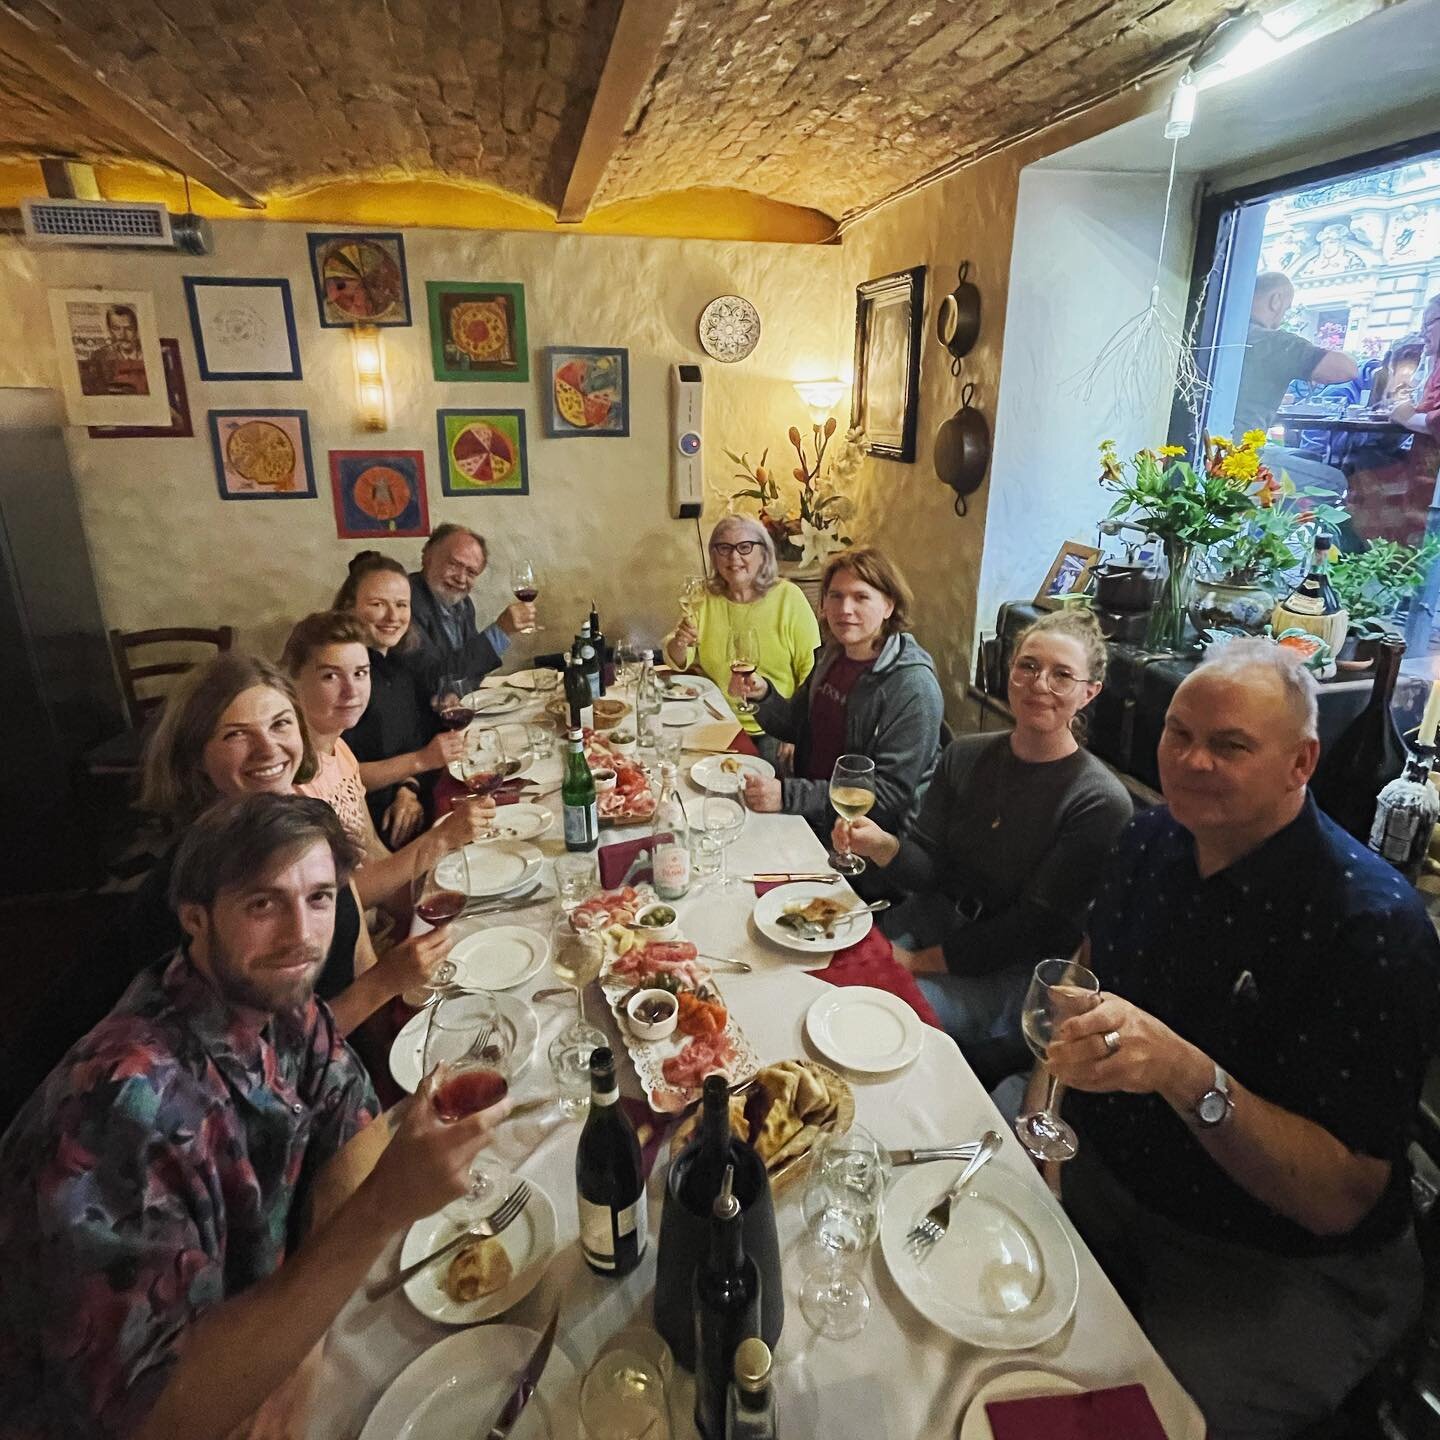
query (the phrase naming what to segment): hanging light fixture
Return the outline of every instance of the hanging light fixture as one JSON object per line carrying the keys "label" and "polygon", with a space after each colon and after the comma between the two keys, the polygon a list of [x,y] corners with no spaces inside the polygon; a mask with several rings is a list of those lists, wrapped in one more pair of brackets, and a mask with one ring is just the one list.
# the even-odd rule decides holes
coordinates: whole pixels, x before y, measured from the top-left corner
{"label": "hanging light fixture", "polygon": [[825,421],[848,388],[847,384],[838,378],[794,382],[794,388],[809,409],[814,423],[821,424]]}
{"label": "hanging light fixture", "polygon": [[389,427],[389,395],[385,371],[383,342],[379,328],[372,325],[356,325],[352,331],[352,348],[356,387],[357,419],[362,429],[381,432]]}

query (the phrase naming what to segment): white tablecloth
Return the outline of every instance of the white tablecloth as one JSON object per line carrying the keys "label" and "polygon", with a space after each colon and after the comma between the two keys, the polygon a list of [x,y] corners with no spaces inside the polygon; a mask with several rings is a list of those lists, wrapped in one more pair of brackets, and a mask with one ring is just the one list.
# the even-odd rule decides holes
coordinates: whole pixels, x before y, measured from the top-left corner
{"label": "white tablecloth", "polygon": [[[1171,1440],[1202,1440],[1205,1426],[1197,1408],[1172,1377],[1066,1220],[1079,1257],[1079,1300],[1074,1318],[1056,1338],[1037,1350],[1009,1355],[962,1345],[925,1322],[896,1288],[876,1245],[866,1276],[875,1302],[867,1329],[849,1341],[828,1341],[810,1332],[798,1309],[799,1264],[785,1262],[787,1321],[776,1355],[777,1400],[786,1434],[874,1440],[874,1436],[950,1436],[971,1395],[994,1372],[1028,1365],[1057,1370],[1088,1387],[1143,1382]],[[622,1281],[600,1278],[587,1269],[579,1252],[573,1165],[578,1123],[552,1127],[515,1167],[549,1194],[559,1215],[559,1249],[541,1285],[504,1319],[539,1330],[557,1302],[562,1308],[559,1344],[582,1371],[607,1337],[630,1323],[648,1324],[666,1164],[663,1153],[649,1184],[651,1243],[642,1265]],[[918,1060],[901,1073],[876,1080],[852,1076],[858,1121],[890,1147],[959,1142],[996,1127],[1007,1139],[994,1163],[1008,1166],[1057,1208],[1036,1171],[949,1038],[929,1028]],[[763,1061],[816,1054],[803,1033],[804,1011],[831,987],[804,972],[817,961],[776,947],[754,933],[742,895],[723,899],[707,888],[680,903],[682,931],[708,951],[749,960],[755,973],[717,977],[728,1005]],[[310,1440],[353,1440],[388,1383],[417,1355],[451,1331],[422,1317],[399,1291],[374,1305],[358,1294],[342,1311],[331,1331]],[[736,873],[775,868],[816,869],[824,864],[824,850],[801,818],[752,815],[730,854]],[[515,1093],[523,1095],[548,1083],[545,1047],[574,1011],[562,1002],[539,1002],[541,1033],[535,1065]],[[802,1236],[798,1186],[776,1197],[783,1254],[790,1257]],[[526,912],[463,924],[526,923],[547,931],[553,901]],[[676,1389],[676,1436],[690,1436],[688,1380]],[[394,1272],[399,1248],[398,1236],[378,1262],[371,1279]],[[543,848],[563,853],[552,829]],[[551,982],[543,971],[521,993]],[[591,1021],[602,1018],[597,996],[589,1004]]]}

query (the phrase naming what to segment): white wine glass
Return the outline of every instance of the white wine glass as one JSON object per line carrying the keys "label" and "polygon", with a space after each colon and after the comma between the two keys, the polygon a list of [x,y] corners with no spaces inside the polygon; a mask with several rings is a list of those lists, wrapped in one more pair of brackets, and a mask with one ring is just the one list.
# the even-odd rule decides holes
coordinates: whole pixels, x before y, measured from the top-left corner
{"label": "white wine glass", "polygon": [[720,850],[720,874],[719,889],[723,893],[740,888],[740,882],[730,877],[728,861],[729,848],[743,831],[746,821],[746,812],[743,800],[743,790],[738,789],[725,794],[708,794],[703,802],[702,815],[704,829]]}
{"label": "white wine glass", "polygon": [[558,980],[575,991],[577,1007],[576,1018],[564,1033],[570,1038],[582,1039],[594,1036],[593,1048],[609,1043],[585,1018],[584,989],[598,978],[604,958],[604,918],[561,911],[554,919],[551,932],[550,961],[552,970]]}
{"label": "white wine glass", "polygon": [[[1087,968],[1069,959],[1046,959],[1037,965],[1024,998],[1022,1013],[1022,1033],[1033,1054],[1044,1065],[1048,1046],[1055,1032],[1065,1020],[1088,1011],[1098,1003],[1100,985],[1097,976]],[[1041,1108],[1018,1116],[1015,1123],[1016,1133],[1031,1156],[1039,1160],[1060,1162],[1073,1158],[1078,1149],[1078,1137],[1055,1109],[1059,1081],[1047,1071],[1045,1100]]]}
{"label": "white wine glass", "polygon": [[850,754],[840,756],[835,763],[829,787],[829,798],[833,808],[845,823],[846,844],[844,848],[830,853],[829,864],[835,870],[848,876],[860,875],[867,867],[866,859],[851,852],[848,841],[850,823],[868,814],[876,800],[875,764],[868,757]]}
{"label": "white wine glass", "polygon": [[680,605],[683,616],[693,624],[697,619],[699,608],[707,591],[706,581],[704,576],[691,576],[686,578],[681,590]]}
{"label": "white wine glass", "polygon": [[759,644],[756,630],[752,627],[741,625],[731,630],[729,641],[729,662],[731,677],[729,693],[736,698],[735,707],[737,713],[748,716],[754,713],[754,706],[746,694],[744,687],[755,673],[758,666]]}

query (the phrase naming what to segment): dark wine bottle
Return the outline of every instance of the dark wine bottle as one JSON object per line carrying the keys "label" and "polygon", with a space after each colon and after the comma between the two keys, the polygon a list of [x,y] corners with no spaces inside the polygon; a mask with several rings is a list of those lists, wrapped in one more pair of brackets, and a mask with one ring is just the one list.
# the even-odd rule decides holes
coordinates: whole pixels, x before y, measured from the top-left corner
{"label": "dark wine bottle", "polygon": [[703,1440],[724,1440],[726,1396],[739,1344],[759,1331],[761,1280],[754,1261],[745,1253],[740,1204],[733,1194],[734,1167],[725,1167],[721,1189],[713,1205],[707,1258],[695,1272],[693,1295],[696,1358],[695,1375],[695,1423]]}
{"label": "dark wine bottle", "polygon": [[773,1350],[785,1323],[778,1239],[768,1176],[763,1162],[752,1147],[731,1133],[728,1084],[722,1075],[712,1075],[704,1081],[702,1120],[696,1133],[670,1166],[659,1234],[654,1303],[655,1326],[683,1368],[695,1368],[692,1286],[694,1273],[706,1250],[713,1207],[728,1167],[732,1172],[732,1193],[742,1209],[746,1251],[756,1263],[762,1278],[760,1335]]}
{"label": "dark wine bottle", "polygon": [[580,1235],[584,1257],[592,1271],[617,1278],[635,1269],[644,1253],[647,1240],[646,1198],[639,1143],[632,1123],[619,1105],[613,1053],[608,1047],[593,1050],[590,1063],[592,1092],[590,1109],[576,1148],[576,1177]]}
{"label": "dark wine bottle", "polygon": [[571,729],[593,728],[593,698],[581,661],[578,643],[568,658],[564,674],[563,686],[569,714],[569,724]]}
{"label": "dark wine bottle", "polygon": [[1329,567],[1332,542],[1329,536],[1322,533],[1316,535],[1307,572],[1293,592],[1282,602],[1285,608],[1297,614],[1312,616],[1326,616],[1336,614],[1342,606],[1330,576]]}
{"label": "dark wine bottle", "polygon": [[598,681],[598,696],[604,696],[606,692],[606,678],[605,673],[606,661],[605,638],[600,626],[600,621],[595,600],[593,598],[589,615],[589,627],[592,645],[595,653]]}
{"label": "dark wine bottle", "polygon": [[1401,773],[1408,755],[1393,718],[1391,705],[1404,647],[1403,641],[1386,637],[1380,643],[1374,682],[1368,704],[1326,751],[1311,782],[1311,791],[1321,809],[1363,844],[1368,844],[1378,795],[1385,785]]}

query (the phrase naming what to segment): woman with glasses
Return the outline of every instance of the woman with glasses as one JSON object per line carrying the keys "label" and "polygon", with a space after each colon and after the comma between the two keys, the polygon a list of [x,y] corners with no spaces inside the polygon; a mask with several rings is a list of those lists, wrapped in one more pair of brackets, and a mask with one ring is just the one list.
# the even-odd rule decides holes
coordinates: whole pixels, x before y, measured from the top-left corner
{"label": "woman with glasses", "polygon": [[1080,714],[1102,689],[1106,659],[1105,641],[1090,611],[1063,610],[1037,620],[1019,639],[1009,677],[1008,697],[1016,725],[1010,733],[960,736],[944,749],[912,832],[900,839],[865,818],[849,825],[850,849],[878,865],[911,897],[886,915],[883,929],[897,945],[897,958],[917,975],[922,990],[983,1081],[994,1083],[1028,1059],[1020,1034],[1020,1005],[1036,962],[1076,951],[1107,853],[1133,811],[1128,793],[1105,766],[1081,747],[1074,732]]}
{"label": "woman with glasses", "polygon": [[811,671],[820,641],[819,622],[800,588],[780,578],[774,545],[764,526],[748,516],[732,515],[722,518],[711,533],[708,547],[711,569],[705,594],[696,606],[693,620],[687,615],[665,641],[666,658],[679,669],[688,668],[697,658],[700,669],[725,692],[740,724],[754,738],[761,753],[774,760],[780,743],[765,735],[737,687],[732,694],[732,638],[737,632],[752,631],[756,642],[755,675],[764,679],[782,699],[791,696]]}

